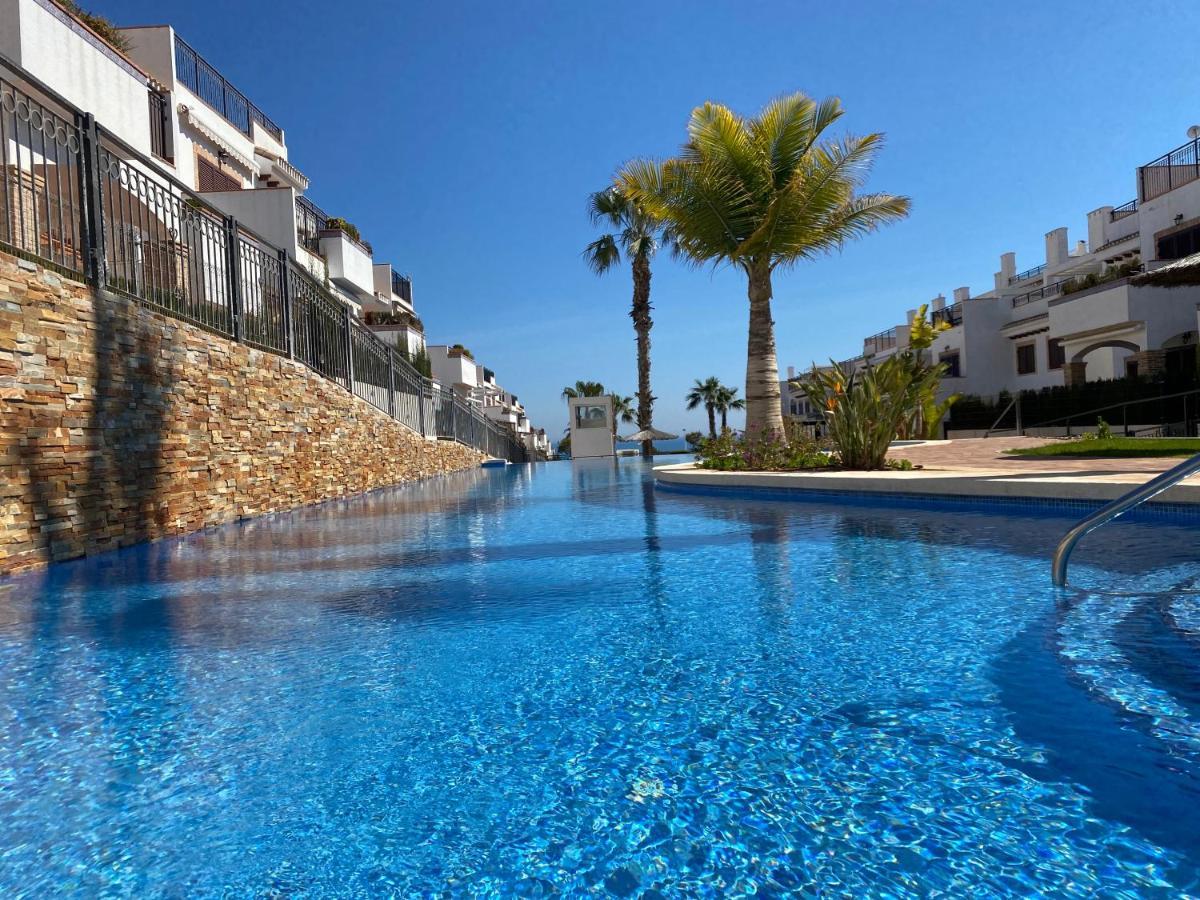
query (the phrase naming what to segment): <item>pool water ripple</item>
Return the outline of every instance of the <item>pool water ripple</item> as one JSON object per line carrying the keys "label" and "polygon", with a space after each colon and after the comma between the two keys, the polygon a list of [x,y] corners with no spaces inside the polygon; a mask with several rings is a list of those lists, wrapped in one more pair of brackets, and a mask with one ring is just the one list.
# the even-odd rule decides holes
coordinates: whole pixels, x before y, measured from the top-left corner
{"label": "pool water ripple", "polygon": [[557,464],[473,473],[62,566],[8,585],[0,643],[0,888],[7,897],[69,892],[126,896],[690,895],[1172,895],[1200,890],[1200,753],[1196,748],[1196,598],[1171,592],[1197,575],[1191,529],[1161,523],[1119,524],[1086,540],[1072,573],[1089,591],[1056,592],[1048,587],[1048,551],[1069,521],[1048,516],[853,507],[657,493],[637,460],[617,464]]}

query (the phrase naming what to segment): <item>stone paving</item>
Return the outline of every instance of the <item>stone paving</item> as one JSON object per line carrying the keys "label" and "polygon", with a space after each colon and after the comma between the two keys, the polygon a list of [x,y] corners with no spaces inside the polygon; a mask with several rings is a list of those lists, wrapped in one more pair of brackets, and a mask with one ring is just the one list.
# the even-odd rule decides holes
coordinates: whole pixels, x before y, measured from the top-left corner
{"label": "stone paving", "polygon": [[1114,476],[1161,472],[1180,462],[1183,457],[1166,457],[1139,459],[1101,458],[1022,457],[1004,453],[1006,449],[1040,446],[1054,441],[1038,438],[1014,437],[996,437],[951,440],[894,448],[889,457],[904,458],[929,470],[953,470],[976,469],[990,473],[1020,475],[1024,474],[1043,475],[1069,474],[1103,476]]}

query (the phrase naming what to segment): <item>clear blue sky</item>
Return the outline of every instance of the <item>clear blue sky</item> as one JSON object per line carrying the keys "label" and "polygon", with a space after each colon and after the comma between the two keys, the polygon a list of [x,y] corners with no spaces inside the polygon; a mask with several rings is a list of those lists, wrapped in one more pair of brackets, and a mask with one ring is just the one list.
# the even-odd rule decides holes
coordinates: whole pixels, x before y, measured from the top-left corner
{"label": "clear blue sky", "polygon": [[[592,237],[584,202],[630,156],[669,154],[680,144],[690,109],[710,98],[751,114],[773,95],[797,90],[843,98],[847,130],[887,132],[871,187],[912,196],[912,218],[827,259],[776,279],[775,315],[781,368],[860,352],[862,337],[902,321],[905,310],[958,286],[988,289],[1001,252],[1015,250],[1019,269],[1042,262],[1044,232],[1066,224],[1072,241],[1086,237],[1086,211],[1134,198],[1134,168],[1178,145],[1200,117],[1196,52],[1200,7],[1196,2],[875,2],[846,4],[634,2],[245,3],[228,0],[167,4],[154,0],[94,0],[87,4],[121,24],[169,23],[286,130],[291,160],[313,180],[309,193],[328,212],[356,222],[381,259],[413,274],[416,301],[431,343],[463,343],[524,401],[534,421],[557,434],[566,423],[560,387],[577,379],[597,380],[630,395],[636,386],[629,278],[624,271],[598,279],[583,266],[579,253]],[[747,301],[737,273],[689,270],[664,257],[654,270],[654,383],[660,428],[699,428],[703,415],[684,412],[682,397],[693,378],[711,375],[742,385]]]}

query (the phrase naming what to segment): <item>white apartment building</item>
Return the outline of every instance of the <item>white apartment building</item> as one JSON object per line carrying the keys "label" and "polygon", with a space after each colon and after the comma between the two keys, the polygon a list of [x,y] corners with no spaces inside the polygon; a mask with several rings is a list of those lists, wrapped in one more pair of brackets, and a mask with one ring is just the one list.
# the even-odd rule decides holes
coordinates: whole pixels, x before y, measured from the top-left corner
{"label": "white apartment building", "polygon": [[[997,394],[1134,375],[1157,376],[1195,366],[1200,289],[1147,287],[1131,283],[1131,276],[1142,269],[1153,270],[1200,249],[1200,129],[1192,129],[1188,143],[1137,169],[1137,198],[1117,206],[1104,205],[1087,214],[1087,234],[1072,246],[1065,226],[1046,233],[1044,261],[1029,269],[1018,272],[1015,253],[1002,253],[990,289],[973,297],[966,286],[955,289],[950,304],[941,294],[928,302],[933,319],[951,326],[937,336],[930,353],[949,368],[942,390],[994,398]],[[915,310],[908,310],[905,323],[864,338],[861,355],[843,363],[853,368],[880,361],[905,348]],[[785,398],[785,414],[793,398]]]}
{"label": "white apartment building", "polygon": [[[426,350],[429,357],[433,379],[453,389],[462,399],[478,407],[487,418],[511,429],[528,445],[535,432],[518,397],[499,385],[493,370],[477,363],[468,349],[457,345],[428,345]],[[548,448],[548,440],[542,431],[542,440]]]}
{"label": "white apartment building", "polygon": [[[106,132],[143,156],[271,248],[280,249],[326,287],[384,341],[413,355],[427,349],[424,328],[414,305],[412,279],[389,263],[375,261],[373,248],[339,217],[329,216],[306,195],[311,180],[290,162],[285,131],[168,25],[120,28],[131,47],[122,52],[52,0],[0,0],[0,54],[76,107],[91,112]],[[453,388],[495,421],[505,423],[534,446],[549,445],[543,432],[539,440],[517,398],[495,384],[495,374],[444,345],[432,356],[434,378]],[[169,181],[131,154],[123,163],[161,185]],[[228,274],[223,258],[207,262],[206,277],[218,284]],[[130,200],[132,216],[155,216],[147,201]],[[32,189],[25,183],[4,196],[22,197]],[[63,246],[62,256],[78,256],[80,248]],[[136,254],[145,240],[134,237],[128,241]],[[188,251],[170,238],[180,256]]]}

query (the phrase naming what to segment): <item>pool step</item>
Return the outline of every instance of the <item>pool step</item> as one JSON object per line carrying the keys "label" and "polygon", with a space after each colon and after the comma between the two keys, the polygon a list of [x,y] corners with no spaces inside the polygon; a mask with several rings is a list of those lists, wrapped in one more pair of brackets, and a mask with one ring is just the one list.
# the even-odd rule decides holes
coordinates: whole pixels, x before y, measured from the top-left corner
{"label": "pool step", "polygon": [[[1168,593],[1119,596],[1094,594],[1083,597],[1067,613],[1058,627],[1058,653],[1074,676],[1095,696],[1133,716],[1152,736],[1189,755],[1200,753],[1200,725],[1195,694],[1184,687],[1200,675],[1200,656],[1190,660],[1180,652],[1179,642],[1186,640],[1163,616],[1164,600],[1172,595]],[[1188,671],[1162,670],[1161,677],[1149,674],[1165,662]]]}

